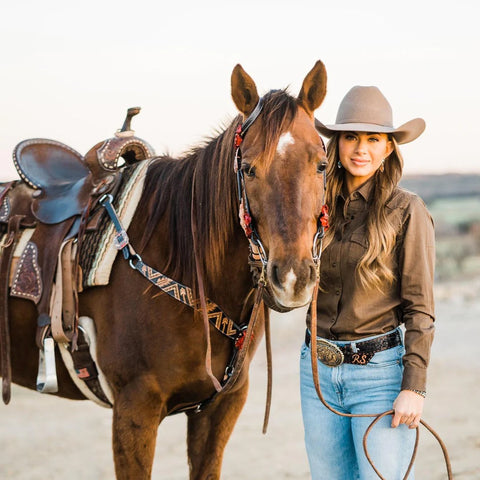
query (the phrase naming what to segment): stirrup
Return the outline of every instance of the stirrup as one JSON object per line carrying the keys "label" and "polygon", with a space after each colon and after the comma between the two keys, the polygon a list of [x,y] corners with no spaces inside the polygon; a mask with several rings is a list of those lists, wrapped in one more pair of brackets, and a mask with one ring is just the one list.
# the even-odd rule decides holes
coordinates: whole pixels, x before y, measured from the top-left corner
{"label": "stirrup", "polygon": [[58,391],[58,387],[56,371],[55,356],[55,345],[53,337],[46,337],[43,341],[43,349],[39,349],[39,365],[36,386],[37,391],[44,393],[54,393]]}

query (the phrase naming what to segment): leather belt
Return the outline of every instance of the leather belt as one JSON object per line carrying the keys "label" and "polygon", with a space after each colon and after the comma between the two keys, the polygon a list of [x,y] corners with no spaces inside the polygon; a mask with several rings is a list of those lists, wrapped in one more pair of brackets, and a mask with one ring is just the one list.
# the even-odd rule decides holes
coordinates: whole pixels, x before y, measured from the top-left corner
{"label": "leather belt", "polygon": [[[374,354],[397,346],[402,343],[401,335],[398,329],[390,333],[368,340],[353,341],[344,345],[337,345],[324,339],[317,338],[317,351],[318,359],[328,366],[334,367],[346,363],[360,365],[366,365],[373,358]],[[305,336],[305,344],[309,347],[311,338],[310,333],[307,328]]]}

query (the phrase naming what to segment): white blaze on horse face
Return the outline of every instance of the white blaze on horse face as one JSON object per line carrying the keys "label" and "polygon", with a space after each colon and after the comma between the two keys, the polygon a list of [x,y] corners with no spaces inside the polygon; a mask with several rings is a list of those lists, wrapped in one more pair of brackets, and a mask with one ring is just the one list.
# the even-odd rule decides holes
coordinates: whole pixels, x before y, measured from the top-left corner
{"label": "white blaze on horse face", "polygon": [[297,278],[293,270],[294,269],[290,269],[285,278],[285,280],[283,284],[283,287],[285,295],[285,299],[291,300],[294,294],[294,289],[296,284]]}
{"label": "white blaze on horse face", "polygon": [[281,155],[285,153],[288,146],[294,144],[295,140],[290,132],[288,131],[280,136],[279,141],[277,147],[277,153]]}
{"label": "white blaze on horse face", "polygon": [[293,269],[290,269],[285,276],[284,281],[281,283],[280,288],[276,288],[273,283],[271,287],[279,304],[285,307],[294,308],[305,306],[311,299],[311,291],[307,288],[301,292],[295,292],[295,288],[297,285],[298,278]]}

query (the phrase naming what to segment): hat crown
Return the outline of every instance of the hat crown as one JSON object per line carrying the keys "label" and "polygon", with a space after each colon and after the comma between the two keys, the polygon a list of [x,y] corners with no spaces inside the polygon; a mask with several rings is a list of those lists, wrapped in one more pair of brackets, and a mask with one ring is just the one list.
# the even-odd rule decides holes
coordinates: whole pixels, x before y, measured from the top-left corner
{"label": "hat crown", "polygon": [[339,107],[336,120],[336,124],[370,124],[393,128],[393,117],[391,105],[378,88],[374,86],[353,86],[345,96]]}

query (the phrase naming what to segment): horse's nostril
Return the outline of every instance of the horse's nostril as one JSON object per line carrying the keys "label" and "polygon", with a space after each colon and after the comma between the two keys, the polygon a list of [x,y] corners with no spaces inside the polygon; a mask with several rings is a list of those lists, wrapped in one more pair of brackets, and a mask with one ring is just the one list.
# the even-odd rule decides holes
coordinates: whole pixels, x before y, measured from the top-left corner
{"label": "horse's nostril", "polygon": [[279,274],[279,270],[277,265],[275,265],[272,267],[271,274],[271,279],[274,284],[279,285],[280,285]]}

